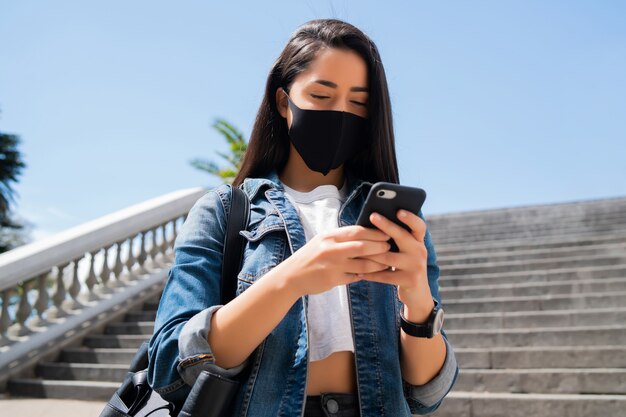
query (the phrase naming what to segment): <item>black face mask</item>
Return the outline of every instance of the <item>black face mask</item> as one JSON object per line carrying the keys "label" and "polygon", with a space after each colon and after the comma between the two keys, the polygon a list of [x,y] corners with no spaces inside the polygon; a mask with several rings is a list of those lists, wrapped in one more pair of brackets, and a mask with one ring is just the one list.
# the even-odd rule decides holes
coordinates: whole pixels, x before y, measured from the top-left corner
{"label": "black face mask", "polygon": [[292,142],[308,167],[312,170],[327,175],[330,170],[338,167],[365,147],[369,145],[369,119],[347,112],[331,110],[320,110],[302,109],[293,103],[284,89],[283,90],[288,98],[289,106],[292,112],[292,124],[288,131]]}

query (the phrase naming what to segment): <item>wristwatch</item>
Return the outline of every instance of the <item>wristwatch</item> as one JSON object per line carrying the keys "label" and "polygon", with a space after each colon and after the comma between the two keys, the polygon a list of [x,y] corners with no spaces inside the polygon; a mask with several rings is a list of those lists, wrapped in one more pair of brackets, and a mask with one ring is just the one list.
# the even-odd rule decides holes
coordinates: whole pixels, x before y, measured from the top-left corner
{"label": "wristwatch", "polygon": [[405,319],[403,312],[403,308],[400,310],[401,328],[409,335],[416,337],[427,338],[431,338],[440,333],[443,325],[444,317],[444,310],[439,304],[437,300],[433,298],[435,305],[428,319],[425,323],[414,323]]}

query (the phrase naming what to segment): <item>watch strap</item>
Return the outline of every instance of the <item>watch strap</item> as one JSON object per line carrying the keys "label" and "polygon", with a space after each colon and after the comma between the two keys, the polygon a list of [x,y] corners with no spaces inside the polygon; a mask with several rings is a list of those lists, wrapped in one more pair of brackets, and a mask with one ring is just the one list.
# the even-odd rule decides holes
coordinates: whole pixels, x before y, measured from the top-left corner
{"label": "watch strap", "polygon": [[403,311],[403,307],[400,311],[401,327],[408,335],[415,337],[428,338],[433,338],[433,331],[434,321],[436,316],[436,312],[439,308],[439,304],[436,299],[433,298],[435,305],[428,318],[425,323],[416,323],[408,321],[404,316]]}

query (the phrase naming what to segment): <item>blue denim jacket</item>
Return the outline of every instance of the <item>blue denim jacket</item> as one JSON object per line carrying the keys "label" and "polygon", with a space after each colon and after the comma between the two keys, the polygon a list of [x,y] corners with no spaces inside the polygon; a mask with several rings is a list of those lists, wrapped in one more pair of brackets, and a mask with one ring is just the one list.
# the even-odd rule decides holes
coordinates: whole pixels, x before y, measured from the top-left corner
{"label": "blue denim jacket", "polygon": [[[230,188],[225,184],[209,190],[197,200],[180,229],[174,244],[175,258],[158,308],[154,330],[149,346],[149,383],[163,398],[174,401],[183,399],[202,370],[216,370],[229,377],[242,373],[243,378],[235,403],[234,416],[262,417],[275,416],[302,416],[306,397],[307,371],[309,360],[307,311],[308,295],[302,296],[290,309],[281,321],[241,365],[227,369],[217,366],[207,339],[212,314],[221,307],[219,293],[223,245],[230,202]],[[456,381],[459,371],[454,352],[443,330],[447,351],[442,371],[426,384],[419,386],[411,385],[402,377],[400,362],[400,323],[399,312],[402,307],[395,286],[364,280],[348,284],[348,295],[355,348],[355,365],[361,417],[408,417],[412,414],[427,414],[437,409]],[[265,177],[245,179],[241,187],[250,198],[251,212],[247,229],[240,232],[246,239],[243,264],[238,276],[237,296],[248,288],[258,279],[306,243],[304,231],[297,211],[285,196],[281,182],[275,170]],[[339,210],[338,226],[354,225],[372,184],[355,177],[345,170],[349,196]],[[431,236],[427,229],[425,241],[428,253],[427,272],[432,296],[441,304],[438,286],[439,269]]]}

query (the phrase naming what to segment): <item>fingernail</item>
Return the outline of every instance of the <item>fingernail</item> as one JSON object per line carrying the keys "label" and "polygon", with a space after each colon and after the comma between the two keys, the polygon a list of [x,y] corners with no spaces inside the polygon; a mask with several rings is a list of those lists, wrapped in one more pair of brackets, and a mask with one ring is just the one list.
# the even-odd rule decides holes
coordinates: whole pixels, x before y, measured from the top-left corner
{"label": "fingernail", "polygon": [[400,210],[399,212],[399,216],[401,217],[405,217],[407,216],[407,212],[403,210]]}

